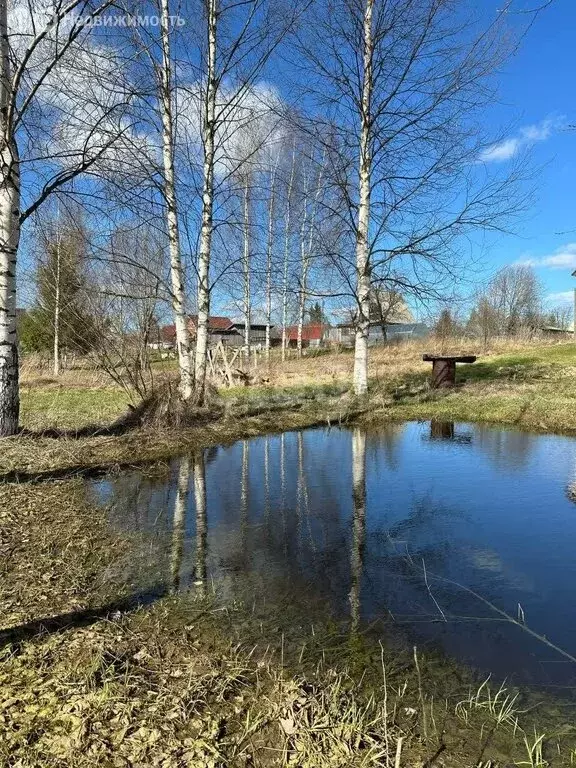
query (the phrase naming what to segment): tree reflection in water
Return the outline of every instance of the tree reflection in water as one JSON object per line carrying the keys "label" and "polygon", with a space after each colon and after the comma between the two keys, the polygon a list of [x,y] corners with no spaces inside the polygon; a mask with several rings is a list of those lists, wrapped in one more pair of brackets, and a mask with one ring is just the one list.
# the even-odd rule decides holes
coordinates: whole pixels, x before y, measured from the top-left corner
{"label": "tree reflection in water", "polygon": [[351,609],[351,632],[356,635],[360,621],[361,591],[363,564],[363,558],[366,530],[366,433],[359,428],[355,428],[352,433],[352,492],[353,502],[352,541],[350,561],[351,585],[349,598]]}
{"label": "tree reflection in water", "polygon": [[190,463],[188,458],[182,458],[179,464],[175,497],[174,502],[174,509],[172,535],[172,549],[170,562],[171,568],[171,587],[173,591],[178,591],[180,587],[180,576],[184,543],[185,523],[188,502],[190,467]]}
{"label": "tree reflection in water", "polygon": [[[447,652],[477,660],[484,669],[534,667],[539,650],[527,644],[521,662],[516,629],[505,625],[465,587],[512,613],[519,602],[528,618],[560,645],[570,647],[570,637],[576,636],[576,622],[562,608],[572,596],[572,560],[565,551],[576,531],[567,484],[572,477],[576,451],[566,453],[572,443],[566,439],[493,435],[487,427],[437,422],[365,430],[315,430],[254,439],[173,462],[169,470],[125,473],[88,484],[94,496],[110,511],[111,523],[139,533],[149,544],[138,567],[134,564],[134,583],[142,584],[142,565],[163,574],[167,586],[174,590],[193,586],[204,595],[209,577],[222,599],[286,607],[286,615],[314,622],[322,610],[358,633],[363,621],[392,624],[426,641],[439,641]],[[501,463],[501,452],[516,450],[516,458]],[[546,555],[546,569],[531,568]]]}
{"label": "tree reflection in water", "polygon": [[206,592],[207,574],[207,542],[208,528],[206,482],[206,472],[204,456],[204,451],[199,451],[194,457],[193,463],[194,481],[194,494],[196,518],[195,533],[195,552],[193,581],[200,595],[204,596]]}

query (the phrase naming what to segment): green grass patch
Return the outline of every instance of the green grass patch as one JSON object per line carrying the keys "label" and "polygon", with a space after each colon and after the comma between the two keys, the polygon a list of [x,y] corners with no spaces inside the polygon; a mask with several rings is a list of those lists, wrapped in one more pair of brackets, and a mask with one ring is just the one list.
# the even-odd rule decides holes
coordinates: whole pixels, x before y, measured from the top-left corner
{"label": "green grass patch", "polygon": [[79,428],[93,424],[109,424],[126,410],[129,400],[128,396],[121,389],[112,387],[95,389],[52,386],[50,387],[23,387],[21,394],[21,422],[26,429],[35,430],[54,428],[58,429]]}
{"label": "green grass patch", "polygon": [[457,366],[457,388],[445,391],[434,391],[429,388],[429,372],[410,373],[384,381],[375,381],[370,395],[373,405],[371,412],[363,416],[363,420],[377,420],[382,418],[405,419],[444,418],[450,420],[483,421],[542,431],[576,432],[576,345],[562,345],[530,348],[523,352],[481,358],[474,364]]}

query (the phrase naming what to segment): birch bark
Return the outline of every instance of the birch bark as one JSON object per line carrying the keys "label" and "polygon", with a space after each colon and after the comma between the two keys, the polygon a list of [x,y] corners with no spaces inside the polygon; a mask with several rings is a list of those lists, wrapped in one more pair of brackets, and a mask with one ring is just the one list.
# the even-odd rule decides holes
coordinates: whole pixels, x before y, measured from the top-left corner
{"label": "birch bark", "polygon": [[270,334],[272,310],[272,261],[273,251],[274,229],[275,195],[275,191],[277,167],[276,163],[271,175],[271,185],[268,209],[268,228],[267,251],[266,278],[266,336],[265,341],[266,357],[268,364],[270,361],[270,357],[271,339]]}
{"label": "birch bark", "polygon": [[[314,243],[314,238],[318,205],[320,197],[322,184],[322,172],[324,165],[325,157],[323,156],[318,175],[308,230],[308,242],[302,235],[302,262],[301,285],[299,308],[297,344],[298,352],[298,356],[301,357],[303,344],[302,342],[303,328],[306,309],[306,303],[308,292],[308,277]],[[303,221],[305,226],[307,218],[307,203],[305,200],[305,210]]]}
{"label": "birch bark", "polygon": [[210,304],[210,268],[213,225],[215,145],[217,84],[216,73],[217,20],[217,0],[208,0],[208,33],[207,82],[205,98],[205,110],[203,128],[203,180],[202,217],[198,265],[198,283],[197,302],[198,312],[195,366],[195,375],[197,396],[201,404],[204,398],[208,349],[208,331]]}
{"label": "birch bark", "polygon": [[169,246],[172,299],[172,307],[174,318],[180,375],[180,391],[183,399],[187,400],[193,395],[193,374],[191,360],[189,331],[185,309],[184,274],[181,255],[175,175],[174,154],[174,127],[172,93],[172,68],[170,38],[170,17],[169,0],[161,0],[161,28],[162,60],[160,89],[161,93],[161,104],[164,188]]}
{"label": "birch bark", "polygon": [[359,201],[356,241],[356,297],[358,307],[356,321],[355,348],[353,382],[355,395],[364,395],[368,388],[368,346],[369,324],[370,266],[369,239],[371,176],[371,155],[370,142],[371,124],[372,68],[373,47],[372,32],[372,23],[374,0],[365,0],[363,28],[363,67],[362,98],[360,118]]}
{"label": "birch bark", "polygon": [[243,237],[244,241],[243,260],[244,282],[244,342],[246,349],[246,358],[248,362],[250,358],[250,346],[251,336],[250,332],[251,318],[251,270],[250,215],[250,173],[246,170],[244,178],[243,205]]}
{"label": "birch bark", "polygon": [[288,296],[289,270],[290,242],[291,218],[291,201],[294,182],[296,155],[296,148],[294,143],[290,176],[287,191],[287,197],[284,227],[284,259],[283,282],[282,307],[282,361],[286,359],[287,337]]}
{"label": "birch bark", "polygon": [[308,210],[309,206],[308,199],[308,176],[306,175],[304,179],[302,220],[300,234],[301,264],[300,289],[298,299],[297,349],[297,356],[302,357],[302,341],[304,318],[306,302],[306,297],[308,273],[309,257],[306,246],[306,236],[308,217]]}
{"label": "birch bark", "polygon": [[9,109],[12,92],[11,70],[7,15],[7,0],[0,0],[0,164],[1,168],[0,187],[0,437],[17,434],[19,426],[19,379],[16,325],[16,259],[20,236],[20,179],[18,150]]}
{"label": "birch bark", "polygon": [[53,354],[53,374],[56,379],[60,375],[60,314],[61,292],[61,241],[60,218],[58,213],[56,245],[56,264],[55,287],[54,325]]}

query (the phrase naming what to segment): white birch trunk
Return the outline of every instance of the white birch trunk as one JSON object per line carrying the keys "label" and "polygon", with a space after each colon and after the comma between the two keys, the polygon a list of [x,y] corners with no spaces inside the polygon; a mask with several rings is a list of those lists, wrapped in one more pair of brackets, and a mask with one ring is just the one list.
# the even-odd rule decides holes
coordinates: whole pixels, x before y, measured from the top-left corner
{"label": "white birch trunk", "polygon": [[300,285],[298,305],[297,346],[297,356],[302,358],[302,339],[304,319],[306,303],[306,296],[309,258],[307,252],[306,241],[308,213],[308,180],[306,176],[304,183],[303,207],[300,234],[301,268]]}
{"label": "white birch trunk", "polygon": [[213,226],[214,170],[217,84],[216,77],[217,13],[217,0],[208,0],[208,41],[206,107],[203,128],[203,149],[204,153],[203,174],[202,216],[198,265],[198,279],[197,300],[198,314],[195,365],[195,379],[198,401],[202,403],[204,396],[208,353],[210,298],[210,267]]}
{"label": "white birch trunk", "polygon": [[244,282],[244,320],[245,324],[244,335],[244,342],[246,349],[247,360],[249,363],[250,355],[250,335],[251,313],[251,256],[250,249],[251,245],[250,240],[250,173],[246,170],[244,180],[243,209],[243,237],[244,241],[243,260]]}
{"label": "white birch trunk", "polygon": [[54,325],[53,354],[53,374],[56,379],[60,375],[60,302],[61,286],[60,288],[61,278],[61,237],[59,215],[58,218],[58,229],[56,241],[56,264],[55,287]]}
{"label": "white birch trunk", "polygon": [[180,374],[180,389],[182,398],[187,401],[193,393],[193,374],[191,360],[189,332],[185,310],[184,277],[180,247],[179,230],[174,161],[174,127],[172,105],[172,67],[170,47],[170,19],[169,0],[161,0],[161,15],[162,63],[160,88],[161,92],[161,103],[164,185],[169,245],[172,300]]}
{"label": "white birch trunk", "polygon": [[282,361],[285,361],[287,344],[287,326],[288,304],[289,263],[290,249],[291,211],[291,200],[293,188],[295,171],[296,149],[294,144],[290,177],[287,192],[287,200],[285,216],[284,237],[284,262],[283,283],[282,306]]}
{"label": "white birch trunk", "polygon": [[270,361],[270,356],[271,340],[270,335],[272,308],[272,261],[273,249],[274,227],[275,190],[277,165],[275,165],[271,177],[271,185],[268,212],[268,229],[267,252],[266,279],[266,337],[265,341],[266,357],[268,364]]}
{"label": "white birch trunk", "polygon": [[[319,200],[321,191],[322,179],[322,172],[324,161],[324,156],[318,175],[317,181],[309,224],[308,241],[306,245],[304,234],[301,241],[302,255],[301,294],[300,295],[298,327],[298,356],[302,357],[302,338],[308,288],[308,277],[314,241],[314,231]],[[303,220],[303,227],[305,228],[307,217],[307,203],[305,200],[305,208]]]}
{"label": "white birch trunk", "polygon": [[355,395],[364,395],[368,388],[368,347],[369,325],[370,264],[369,243],[371,174],[371,156],[370,151],[372,75],[372,56],[373,52],[372,29],[372,19],[374,0],[365,0],[363,36],[364,40],[362,98],[361,111],[359,172],[359,204],[356,239],[356,293],[357,307],[353,384]]}
{"label": "white birch trunk", "polygon": [[19,426],[19,376],[16,319],[16,264],[20,233],[20,183],[18,150],[8,112],[8,106],[11,96],[11,73],[7,18],[7,1],[0,0],[0,161],[1,168],[0,187],[0,437],[17,434]]}

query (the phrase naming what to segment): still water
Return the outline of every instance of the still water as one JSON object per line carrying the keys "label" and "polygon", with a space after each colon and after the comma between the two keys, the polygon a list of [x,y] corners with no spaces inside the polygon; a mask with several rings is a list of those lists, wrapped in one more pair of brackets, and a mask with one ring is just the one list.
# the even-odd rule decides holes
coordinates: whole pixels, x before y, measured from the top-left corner
{"label": "still water", "polygon": [[316,429],[258,438],[174,460],[166,470],[148,474],[136,471],[92,482],[89,493],[107,509],[114,525],[163,543],[161,562],[155,563],[168,589],[201,589],[214,586],[226,600],[251,594],[254,600],[292,599],[311,623],[319,606],[353,631],[366,629],[378,637],[391,633],[421,647],[432,647],[483,672],[518,683],[561,688],[576,685],[576,664],[560,651],[576,657],[576,440],[466,424],[429,422],[387,425],[376,430]]}

